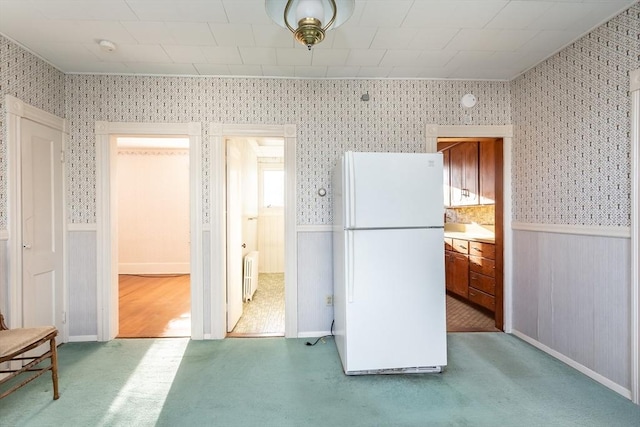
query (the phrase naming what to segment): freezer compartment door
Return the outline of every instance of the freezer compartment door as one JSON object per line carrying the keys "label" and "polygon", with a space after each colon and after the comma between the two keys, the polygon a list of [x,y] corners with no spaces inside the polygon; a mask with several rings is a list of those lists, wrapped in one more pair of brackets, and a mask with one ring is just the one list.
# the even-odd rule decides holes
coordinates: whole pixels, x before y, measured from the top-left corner
{"label": "freezer compartment door", "polygon": [[346,373],[364,371],[446,365],[446,326],[443,233],[442,229],[401,229],[397,230],[356,230],[347,232],[345,307],[346,312],[343,363]]}
{"label": "freezer compartment door", "polygon": [[410,153],[368,153],[346,152],[344,158],[344,170],[342,178],[344,185],[343,199],[346,229],[443,226],[443,165],[442,154]]}

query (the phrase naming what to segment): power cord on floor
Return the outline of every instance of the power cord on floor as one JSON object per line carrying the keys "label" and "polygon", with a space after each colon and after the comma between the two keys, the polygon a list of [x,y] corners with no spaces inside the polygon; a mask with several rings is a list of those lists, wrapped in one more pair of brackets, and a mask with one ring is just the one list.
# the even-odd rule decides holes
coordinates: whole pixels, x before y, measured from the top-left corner
{"label": "power cord on floor", "polygon": [[322,340],[324,344],[324,338],[333,337],[334,335],[333,333],[334,319],[331,324],[330,330],[331,334],[329,335],[322,336],[316,339],[316,341],[312,343],[309,341],[307,341],[305,345],[310,346],[315,346],[318,342]]}

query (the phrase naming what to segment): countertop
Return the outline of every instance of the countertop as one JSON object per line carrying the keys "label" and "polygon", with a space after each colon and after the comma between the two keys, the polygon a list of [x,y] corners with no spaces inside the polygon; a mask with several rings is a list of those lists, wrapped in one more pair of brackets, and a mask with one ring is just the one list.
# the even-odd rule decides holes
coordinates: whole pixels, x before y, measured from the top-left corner
{"label": "countertop", "polygon": [[445,223],[444,236],[447,238],[461,239],[486,243],[495,244],[495,235],[493,226],[486,226],[474,224]]}

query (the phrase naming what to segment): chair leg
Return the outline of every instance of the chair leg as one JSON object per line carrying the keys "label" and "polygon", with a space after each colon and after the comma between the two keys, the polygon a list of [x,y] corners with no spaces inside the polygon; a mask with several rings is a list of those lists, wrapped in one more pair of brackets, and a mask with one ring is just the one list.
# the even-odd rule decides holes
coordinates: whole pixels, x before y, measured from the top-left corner
{"label": "chair leg", "polygon": [[58,381],[58,371],[57,354],[57,350],[55,337],[52,337],[50,341],[51,359],[51,365],[53,388],[53,399],[56,400],[59,398]]}

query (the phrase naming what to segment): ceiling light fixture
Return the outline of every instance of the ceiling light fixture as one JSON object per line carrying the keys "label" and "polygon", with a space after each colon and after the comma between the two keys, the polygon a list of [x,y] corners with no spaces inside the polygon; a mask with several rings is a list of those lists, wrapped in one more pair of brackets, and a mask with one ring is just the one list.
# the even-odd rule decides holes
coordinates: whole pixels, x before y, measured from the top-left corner
{"label": "ceiling light fixture", "polygon": [[[290,30],[294,35],[295,39],[309,49],[313,46],[323,41],[327,30],[336,28],[343,24],[353,13],[355,0],[312,0],[265,0],[265,7],[268,15],[279,25]],[[297,22],[297,29],[291,26],[290,22]]]}

